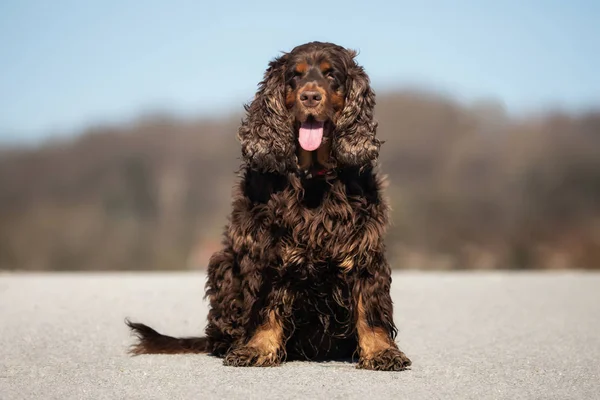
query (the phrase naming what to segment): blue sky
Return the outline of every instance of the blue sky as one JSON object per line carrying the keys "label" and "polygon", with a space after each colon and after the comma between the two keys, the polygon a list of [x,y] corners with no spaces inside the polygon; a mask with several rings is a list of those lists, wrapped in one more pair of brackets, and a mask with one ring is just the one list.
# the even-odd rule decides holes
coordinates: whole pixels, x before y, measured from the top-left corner
{"label": "blue sky", "polygon": [[558,106],[576,110],[600,105],[600,2],[567,0],[391,1],[252,1],[162,1],[142,0],[63,1],[2,0],[0,4],[0,141],[35,141],[50,135],[68,134],[95,123],[127,121],[152,110],[165,110],[183,116],[206,115],[241,110],[242,103],[251,99],[268,61],[282,51],[311,40],[331,41],[360,50],[359,61],[365,66],[378,93],[407,86],[441,90],[465,101],[491,97],[501,100],[510,111],[520,113]]}

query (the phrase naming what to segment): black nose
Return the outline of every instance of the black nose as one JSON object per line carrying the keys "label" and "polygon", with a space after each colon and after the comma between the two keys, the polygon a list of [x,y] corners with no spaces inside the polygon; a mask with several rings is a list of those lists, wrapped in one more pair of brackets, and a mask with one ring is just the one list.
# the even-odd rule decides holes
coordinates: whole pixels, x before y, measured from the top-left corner
{"label": "black nose", "polygon": [[303,105],[307,107],[315,107],[321,102],[322,98],[322,96],[320,92],[316,91],[305,91],[300,94],[300,99]]}

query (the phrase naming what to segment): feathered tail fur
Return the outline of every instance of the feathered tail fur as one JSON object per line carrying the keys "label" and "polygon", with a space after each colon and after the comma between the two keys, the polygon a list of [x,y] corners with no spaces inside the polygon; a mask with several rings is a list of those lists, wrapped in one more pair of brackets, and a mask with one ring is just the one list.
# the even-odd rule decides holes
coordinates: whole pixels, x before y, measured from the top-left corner
{"label": "feathered tail fur", "polygon": [[138,343],[133,344],[129,352],[134,355],[147,354],[173,354],[196,353],[208,353],[208,339],[205,337],[193,337],[177,338],[161,334],[146,325],[125,320],[125,322],[139,339]]}

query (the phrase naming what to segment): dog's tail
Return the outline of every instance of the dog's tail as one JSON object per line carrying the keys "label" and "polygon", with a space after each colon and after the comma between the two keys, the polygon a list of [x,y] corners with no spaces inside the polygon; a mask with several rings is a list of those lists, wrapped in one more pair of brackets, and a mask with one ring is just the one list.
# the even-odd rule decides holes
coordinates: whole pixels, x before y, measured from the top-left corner
{"label": "dog's tail", "polygon": [[138,343],[133,344],[129,352],[134,355],[147,354],[172,354],[195,353],[208,353],[208,341],[207,337],[195,337],[177,338],[161,334],[144,324],[132,322],[126,318],[125,322],[131,329],[139,339]]}

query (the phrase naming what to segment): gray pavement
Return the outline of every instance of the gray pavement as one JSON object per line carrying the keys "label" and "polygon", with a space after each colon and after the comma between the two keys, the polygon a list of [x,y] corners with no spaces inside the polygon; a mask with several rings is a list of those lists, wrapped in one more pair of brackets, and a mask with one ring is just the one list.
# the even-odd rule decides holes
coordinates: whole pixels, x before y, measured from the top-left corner
{"label": "gray pavement", "polygon": [[128,357],[126,350],[132,339],[123,322],[125,317],[144,322],[168,334],[192,336],[203,332],[208,306],[202,299],[205,276],[201,273],[0,274],[0,399],[318,399],[600,399],[600,274],[577,272],[547,272],[533,273],[477,272],[426,273],[404,272],[394,274],[393,293],[396,321],[400,329],[399,345],[413,361],[412,370],[401,372],[379,372],[356,370],[353,364],[340,362],[293,362],[274,368],[235,368],[222,366],[220,359],[205,355]]}

